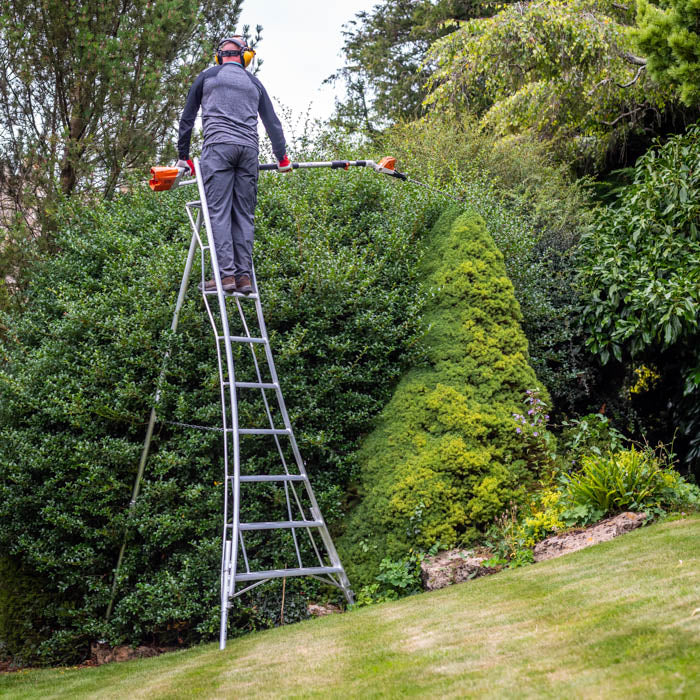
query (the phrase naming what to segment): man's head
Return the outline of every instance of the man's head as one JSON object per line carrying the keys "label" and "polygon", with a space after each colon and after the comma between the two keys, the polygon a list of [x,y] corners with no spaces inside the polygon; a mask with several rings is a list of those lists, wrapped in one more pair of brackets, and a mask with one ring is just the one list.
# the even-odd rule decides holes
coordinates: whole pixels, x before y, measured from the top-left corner
{"label": "man's head", "polygon": [[248,47],[246,40],[241,35],[233,35],[235,36],[225,38],[220,41],[217,48],[216,59],[216,64],[222,64],[228,62],[236,62],[241,64],[245,67],[248,66],[255,55],[255,51]]}

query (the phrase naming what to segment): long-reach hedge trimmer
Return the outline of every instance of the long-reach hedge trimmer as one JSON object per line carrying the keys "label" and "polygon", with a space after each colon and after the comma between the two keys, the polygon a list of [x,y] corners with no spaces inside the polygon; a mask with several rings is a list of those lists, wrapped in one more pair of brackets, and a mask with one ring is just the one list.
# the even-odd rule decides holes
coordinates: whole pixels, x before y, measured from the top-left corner
{"label": "long-reach hedge trimmer", "polygon": [[[387,175],[422,187],[449,198],[459,203],[464,203],[453,195],[411,177],[395,169],[396,161],[394,157],[388,156],[383,158],[377,163],[371,160],[357,160],[351,161],[345,160],[298,162],[292,162],[292,169],[305,169],[324,168],[348,170],[352,167],[365,167],[373,169],[375,172]],[[152,178],[149,182],[150,187],[155,191],[162,191],[174,189],[180,185],[193,184],[196,180],[183,180],[185,169],[173,167],[155,167],[151,169]],[[259,171],[278,171],[278,165],[274,163],[259,164]]]}

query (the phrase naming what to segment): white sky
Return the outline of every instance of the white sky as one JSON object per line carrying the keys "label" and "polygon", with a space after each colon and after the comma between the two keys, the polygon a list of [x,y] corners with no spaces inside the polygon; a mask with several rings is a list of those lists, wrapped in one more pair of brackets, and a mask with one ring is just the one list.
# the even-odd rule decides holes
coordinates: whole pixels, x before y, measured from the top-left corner
{"label": "white sky", "polygon": [[371,9],[379,0],[244,0],[238,30],[245,24],[250,24],[252,34],[256,25],[263,25],[262,40],[258,48],[258,55],[264,62],[258,74],[276,106],[278,102],[292,110],[294,117],[300,117],[312,102],[311,118],[327,119],[333,111],[334,95],[342,96],[342,85],[321,87],[322,81],[342,65],[341,49],[343,44],[342,25],[353,19],[357,12]]}

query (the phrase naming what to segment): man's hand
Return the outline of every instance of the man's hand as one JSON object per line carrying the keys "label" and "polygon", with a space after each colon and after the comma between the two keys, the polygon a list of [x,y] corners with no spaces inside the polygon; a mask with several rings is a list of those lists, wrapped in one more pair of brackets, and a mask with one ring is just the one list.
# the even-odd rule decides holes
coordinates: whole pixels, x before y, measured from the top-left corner
{"label": "man's hand", "polygon": [[177,161],[176,166],[178,168],[189,168],[190,175],[194,175],[195,171],[194,170],[194,165],[191,159],[186,161],[181,159]]}
{"label": "man's hand", "polygon": [[278,163],[278,172],[292,172],[292,165],[286,153],[283,158]]}

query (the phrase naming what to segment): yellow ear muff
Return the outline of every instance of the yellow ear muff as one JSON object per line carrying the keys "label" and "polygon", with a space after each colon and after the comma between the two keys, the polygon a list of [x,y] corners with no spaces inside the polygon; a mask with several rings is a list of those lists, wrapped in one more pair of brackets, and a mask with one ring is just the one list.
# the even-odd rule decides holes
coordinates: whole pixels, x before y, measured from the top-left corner
{"label": "yellow ear muff", "polygon": [[246,47],[246,49],[242,51],[242,59],[244,67],[248,67],[248,66],[256,54],[254,50]]}
{"label": "yellow ear muff", "polygon": [[[215,63],[218,65],[222,65],[224,56],[239,56],[244,67],[248,67],[256,54],[254,50],[247,46],[245,42],[240,40],[243,37],[229,37],[220,41],[215,54]],[[227,43],[234,43],[239,47],[239,51],[222,51],[221,47]]]}

